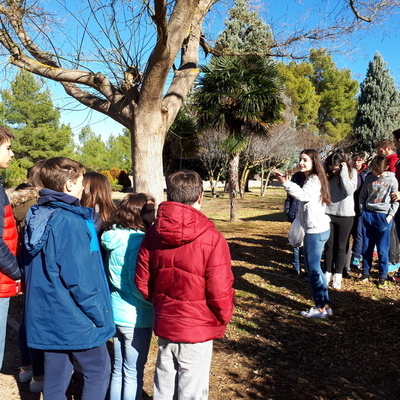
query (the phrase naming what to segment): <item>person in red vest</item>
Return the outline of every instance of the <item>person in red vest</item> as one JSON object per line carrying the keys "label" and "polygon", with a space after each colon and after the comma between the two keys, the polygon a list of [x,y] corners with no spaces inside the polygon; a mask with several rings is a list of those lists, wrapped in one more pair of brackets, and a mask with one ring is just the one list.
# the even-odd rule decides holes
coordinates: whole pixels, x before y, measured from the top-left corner
{"label": "person in red vest", "polygon": [[[0,368],[2,367],[4,352],[8,313],[10,298],[19,293],[21,273],[16,257],[18,241],[18,234],[12,208],[5,192],[0,176]],[[7,128],[0,126],[0,169],[6,169],[13,158],[14,154],[11,148],[11,139],[15,139],[13,135]]]}

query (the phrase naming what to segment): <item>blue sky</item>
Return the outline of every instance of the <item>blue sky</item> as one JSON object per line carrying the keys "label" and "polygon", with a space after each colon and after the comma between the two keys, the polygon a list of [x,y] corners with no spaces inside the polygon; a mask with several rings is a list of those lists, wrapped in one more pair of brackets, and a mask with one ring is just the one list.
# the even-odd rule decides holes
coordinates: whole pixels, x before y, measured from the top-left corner
{"label": "blue sky", "polygon": [[[393,15],[387,21],[383,21],[380,25],[375,25],[371,28],[343,38],[337,42],[326,41],[318,44],[304,43],[304,46],[334,48],[333,59],[339,68],[347,68],[351,70],[353,78],[361,82],[365,77],[369,61],[371,61],[376,51],[380,52],[397,84],[400,84],[400,54],[398,50],[400,43],[400,20],[397,15]],[[295,0],[279,1],[272,0],[265,2],[259,2],[256,6],[264,20],[272,26],[275,32],[285,34],[295,25],[297,28],[328,24],[330,19],[325,17],[331,14],[342,0]],[[112,134],[121,134],[123,129],[121,125],[95,111],[89,110],[82,106],[75,104],[70,111],[62,111],[62,122],[70,124],[76,135],[84,126],[89,125],[95,133],[101,134],[105,141]],[[231,5],[222,2],[211,17],[206,33],[216,37],[219,31],[223,29],[223,22],[227,16],[227,11]],[[65,102],[70,105],[74,104],[65,94],[60,86],[49,83],[49,87],[52,92],[55,103],[65,106]]]}

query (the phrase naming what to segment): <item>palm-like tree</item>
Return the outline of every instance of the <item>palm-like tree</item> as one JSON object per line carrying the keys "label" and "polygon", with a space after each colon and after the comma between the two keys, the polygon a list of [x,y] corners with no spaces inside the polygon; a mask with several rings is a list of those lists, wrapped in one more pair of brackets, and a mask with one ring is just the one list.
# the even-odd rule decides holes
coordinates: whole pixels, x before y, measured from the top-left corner
{"label": "palm-like tree", "polygon": [[230,221],[236,220],[235,207],[236,198],[239,187],[239,161],[240,153],[248,144],[249,132],[260,131],[267,132],[271,124],[280,119],[280,112],[283,107],[281,98],[282,84],[274,63],[267,59],[256,55],[248,55],[244,56],[228,56],[212,58],[209,64],[201,68],[201,72],[195,92],[195,102],[200,119],[206,125],[227,130],[230,134],[222,144],[230,154],[229,169],[229,188],[231,204],[231,210]]}

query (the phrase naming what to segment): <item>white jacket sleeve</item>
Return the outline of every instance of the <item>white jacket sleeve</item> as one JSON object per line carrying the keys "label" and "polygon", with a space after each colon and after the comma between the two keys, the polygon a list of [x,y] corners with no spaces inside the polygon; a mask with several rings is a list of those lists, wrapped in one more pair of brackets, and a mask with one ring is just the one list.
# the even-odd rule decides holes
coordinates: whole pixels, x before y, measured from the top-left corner
{"label": "white jacket sleeve", "polygon": [[316,194],[320,194],[321,190],[321,184],[319,179],[316,175],[312,175],[306,180],[305,184],[301,187],[295,183],[291,181],[286,181],[283,185],[288,194],[297,199],[303,202],[308,202],[315,198]]}

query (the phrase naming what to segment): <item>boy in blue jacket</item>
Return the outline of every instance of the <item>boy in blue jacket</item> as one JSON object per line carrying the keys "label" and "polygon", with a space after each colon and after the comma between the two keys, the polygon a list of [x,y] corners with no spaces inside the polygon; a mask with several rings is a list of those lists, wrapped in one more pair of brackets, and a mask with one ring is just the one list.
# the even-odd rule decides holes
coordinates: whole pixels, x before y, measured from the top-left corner
{"label": "boy in blue jacket", "polygon": [[72,357],[76,359],[82,370],[84,383],[81,400],[101,400],[105,398],[109,382],[110,372],[110,361],[106,343],[115,331],[108,287],[99,248],[98,240],[93,221],[93,210],[80,206],[84,168],[82,164],[67,158],[57,157],[45,161],[40,172],[40,178],[44,187],[39,193],[38,204],[31,207],[27,215],[24,237],[24,252],[26,292],[26,325],[28,346],[32,348],[43,349],[45,353],[45,373],[43,394],[44,400],[66,399],[66,393],[73,371]]}

